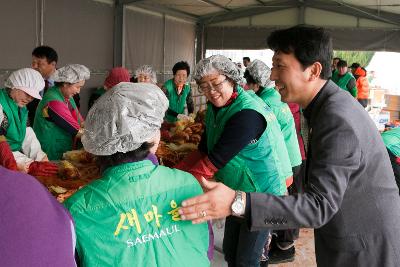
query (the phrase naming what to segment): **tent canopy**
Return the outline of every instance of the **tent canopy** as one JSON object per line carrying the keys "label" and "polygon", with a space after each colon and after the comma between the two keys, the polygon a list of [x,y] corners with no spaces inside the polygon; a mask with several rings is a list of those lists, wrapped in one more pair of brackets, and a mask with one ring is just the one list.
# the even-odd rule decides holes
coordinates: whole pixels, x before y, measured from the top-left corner
{"label": "tent canopy", "polygon": [[[31,61],[31,53],[34,47],[45,44],[55,48],[59,55],[58,67],[71,63],[85,64],[91,71],[91,78],[84,87],[90,88],[102,85],[109,69],[115,66],[124,66],[133,71],[142,64],[152,65],[157,72],[158,80],[162,82],[170,78],[172,73],[172,67],[177,61],[186,60],[192,68],[200,58],[204,57],[206,49],[267,49],[266,38],[270,32],[278,28],[286,28],[297,24],[320,25],[332,31],[335,49],[346,50],[367,50],[400,52],[400,0],[363,0],[357,1],[287,0],[112,0],[14,0],[0,2],[0,34],[4,41],[0,43],[0,49],[3,53],[0,63],[0,80],[4,80],[10,72],[16,69],[29,66]],[[86,106],[91,90],[81,90],[82,104],[81,111],[86,112]]]}
{"label": "tent canopy", "polygon": [[327,28],[332,34],[334,41],[334,48],[340,50],[369,50],[400,51],[400,0],[394,0],[303,0],[193,0],[120,0],[120,2],[128,6],[133,6],[177,16],[197,23],[206,49],[259,49],[266,48],[265,38],[273,30],[301,24],[321,26]]}

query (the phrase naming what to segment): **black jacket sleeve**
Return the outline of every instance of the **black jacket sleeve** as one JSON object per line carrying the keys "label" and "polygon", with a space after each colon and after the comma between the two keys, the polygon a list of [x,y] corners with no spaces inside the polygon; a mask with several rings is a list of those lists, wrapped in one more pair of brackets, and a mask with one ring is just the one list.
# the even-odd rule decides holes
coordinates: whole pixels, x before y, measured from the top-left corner
{"label": "black jacket sleeve", "polygon": [[[259,113],[253,110],[246,110],[248,109],[235,113],[227,122],[220,138],[208,155],[209,159],[218,169],[222,168],[246,146],[252,142],[259,139],[267,127],[267,123],[264,117]],[[203,149],[207,147],[207,144],[200,142],[199,148]],[[204,135],[201,140],[205,139]]]}

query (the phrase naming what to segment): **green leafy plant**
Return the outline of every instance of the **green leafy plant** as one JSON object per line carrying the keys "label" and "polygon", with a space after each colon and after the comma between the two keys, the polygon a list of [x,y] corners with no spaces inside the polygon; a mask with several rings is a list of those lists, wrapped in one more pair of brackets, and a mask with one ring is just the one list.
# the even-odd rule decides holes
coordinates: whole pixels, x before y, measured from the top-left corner
{"label": "green leafy plant", "polygon": [[363,67],[367,66],[371,60],[375,53],[376,52],[366,51],[334,51],[334,57],[338,57],[346,61],[349,67],[352,63],[358,63]]}

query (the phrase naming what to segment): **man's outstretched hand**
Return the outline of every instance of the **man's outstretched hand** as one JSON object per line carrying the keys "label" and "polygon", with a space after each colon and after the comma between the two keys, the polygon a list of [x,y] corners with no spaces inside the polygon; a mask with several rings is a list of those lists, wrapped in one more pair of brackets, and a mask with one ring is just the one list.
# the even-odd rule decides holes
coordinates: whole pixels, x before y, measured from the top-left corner
{"label": "man's outstretched hand", "polygon": [[232,214],[231,206],[235,198],[235,191],[221,183],[211,181],[207,181],[203,176],[200,182],[203,189],[205,193],[201,195],[188,199],[182,202],[182,208],[180,208],[179,212],[183,220],[191,220],[195,224],[201,223],[213,219],[217,219],[224,218]]}

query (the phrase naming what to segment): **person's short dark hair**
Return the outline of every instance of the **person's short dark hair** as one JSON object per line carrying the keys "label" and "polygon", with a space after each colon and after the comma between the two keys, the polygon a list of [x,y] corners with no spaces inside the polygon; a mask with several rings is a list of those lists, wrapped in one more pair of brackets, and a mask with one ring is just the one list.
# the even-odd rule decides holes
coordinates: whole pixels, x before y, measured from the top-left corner
{"label": "person's short dark hair", "polygon": [[356,69],[361,66],[360,65],[359,63],[352,63],[353,64],[349,67],[353,69],[353,68]]}
{"label": "person's short dark hair", "polygon": [[338,57],[334,57],[333,60],[333,61],[337,60],[341,60],[342,59]]}
{"label": "person's short dark hair", "polygon": [[274,31],[267,39],[267,43],[270,49],[288,54],[293,53],[295,57],[300,63],[304,69],[312,65],[313,63],[318,62],[322,65],[322,70],[320,76],[323,79],[328,79],[331,75],[331,63],[333,50],[332,49],[332,40],[329,34],[324,29],[310,26],[304,26],[300,25],[286,29]]}
{"label": "person's short dark hair", "polygon": [[64,84],[68,84],[70,83],[62,82],[54,82],[54,86],[61,88]]}
{"label": "person's short dark hair", "polygon": [[58,56],[56,51],[52,48],[48,46],[37,46],[32,52],[32,56],[34,56],[38,58],[46,58],[46,59],[48,63],[55,62],[57,63],[58,61]]}
{"label": "person's short dark hair", "polygon": [[250,62],[250,58],[248,57],[243,57],[243,60],[246,60]]}
{"label": "person's short dark hair", "polygon": [[148,155],[151,147],[155,146],[154,145],[153,143],[145,142],[140,146],[140,147],[135,150],[124,153],[122,152],[118,152],[111,155],[105,156],[96,156],[98,166],[100,167],[101,172],[110,167],[116,166],[125,163],[140,161],[145,159]]}
{"label": "person's short dark hair", "polygon": [[339,62],[337,64],[337,68],[345,67],[349,66],[347,64],[347,61],[343,60],[339,60]]}
{"label": "person's short dark hair", "polygon": [[251,76],[250,72],[246,69],[244,73],[244,77],[246,80],[247,84],[257,84],[257,83],[253,77]]}
{"label": "person's short dark hair", "polygon": [[173,70],[173,75],[175,75],[176,74],[178,70],[186,70],[187,72],[187,76],[191,75],[190,74],[190,68],[189,64],[185,61],[179,61],[181,62],[177,62],[173,67],[172,72]]}

